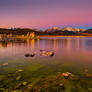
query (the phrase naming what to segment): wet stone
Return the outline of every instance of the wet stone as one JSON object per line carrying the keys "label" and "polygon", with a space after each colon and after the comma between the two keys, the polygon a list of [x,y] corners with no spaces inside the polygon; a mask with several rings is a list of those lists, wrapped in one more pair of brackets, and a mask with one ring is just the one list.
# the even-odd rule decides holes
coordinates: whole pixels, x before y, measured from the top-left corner
{"label": "wet stone", "polygon": [[19,77],[16,77],[16,80],[20,80],[21,76],[17,76]]}
{"label": "wet stone", "polygon": [[68,79],[71,75],[71,73],[67,72],[63,73],[62,72],[62,76],[66,79]]}
{"label": "wet stone", "polygon": [[30,57],[30,54],[25,54],[25,57]]}
{"label": "wet stone", "polygon": [[88,91],[91,92],[92,92],[92,88],[88,88]]}
{"label": "wet stone", "polygon": [[27,86],[27,82],[26,82],[21,83],[25,86],[26,84]]}
{"label": "wet stone", "polygon": [[3,63],[2,66],[8,66],[10,64],[6,63]]}

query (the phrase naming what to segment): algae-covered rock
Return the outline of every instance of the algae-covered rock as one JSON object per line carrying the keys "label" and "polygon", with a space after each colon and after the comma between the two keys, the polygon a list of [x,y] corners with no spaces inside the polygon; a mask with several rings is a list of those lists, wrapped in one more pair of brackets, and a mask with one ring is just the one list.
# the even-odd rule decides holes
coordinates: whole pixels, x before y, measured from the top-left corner
{"label": "algae-covered rock", "polygon": [[20,80],[21,76],[17,76],[19,77],[16,77],[16,80]]}
{"label": "algae-covered rock", "polygon": [[65,89],[65,87],[63,83],[60,83],[59,86],[63,89]]}
{"label": "algae-covered rock", "polygon": [[88,69],[85,69],[83,73],[83,76],[86,77],[92,77],[92,76],[88,71]]}
{"label": "algae-covered rock", "polygon": [[27,82],[26,82],[21,83],[25,86],[26,84],[27,86]]}
{"label": "algae-covered rock", "polygon": [[35,55],[35,53],[30,54],[30,57],[34,57]]}
{"label": "algae-covered rock", "polygon": [[20,72],[24,71],[21,69],[16,70],[19,72]]}
{"label": "algae-covered rock", "polygon": [[28,53],[23,56],[27,57],[30,57],[30,54]]}
{"label": "algae-covered rock", "polygon": [[6,89],[4,88],[0,88],[0,92],[4,91]]}
{"label": "algae-covered rock", "polygon": [[73,80],[79,80],[80,77],[77,75],[71,74],[70,79]]}
{"label": "algae-covered rock", "polygon": [[7,77],[4,75],[0,75],[0,81],[5,79]]}
{"label": "algae-covered rock", "polygon": [[88,91],[91,92],[92,92],[92,88],[88,88]]}
{"label": "algae-covered rock", "polygon": [[15,85],[14,88],[15,89],[16,89],[20,88],[21,84],[22,83],[17,83],[16,87]]}
{"label": "algae-covered rock", "polygon": [[3,63],[2,66],[8,66],[10,64],[6,63]]}
{"label": "algae-covered rock", "polygon": [[33,85],[31,84],[30,84],[26,87],[29,89],[31,89]]}
{"label": "algae-covered rock", "polygon": [[85,69],[84,72],[87,73],[88,73],[88,69]]}
{"label": "algae-covered rock", "polygon": [[12,92],[24,92],[21,90],[11,90],[13,91],[9,91]]}
{"label": "algae-covered rock", "polygon": [[62,72],[62,77],[63,75],[65,79],[68,79],[71,75],[71,73],[67,72],[63,73]]}

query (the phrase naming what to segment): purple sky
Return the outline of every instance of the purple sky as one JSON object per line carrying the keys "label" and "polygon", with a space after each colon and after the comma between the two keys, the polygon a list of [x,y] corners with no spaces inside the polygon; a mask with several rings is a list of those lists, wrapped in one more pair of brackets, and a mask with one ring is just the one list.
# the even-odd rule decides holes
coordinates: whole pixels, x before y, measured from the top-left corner
{"label": "purple sky", "polygon": [[29,28],[33,27],[44,28],[52,26],[71,26],[76,27],[74,26],[81,27],[87,26],[85,27],[92,27],[92,0],[0,0],[0,27],[29,27]]}

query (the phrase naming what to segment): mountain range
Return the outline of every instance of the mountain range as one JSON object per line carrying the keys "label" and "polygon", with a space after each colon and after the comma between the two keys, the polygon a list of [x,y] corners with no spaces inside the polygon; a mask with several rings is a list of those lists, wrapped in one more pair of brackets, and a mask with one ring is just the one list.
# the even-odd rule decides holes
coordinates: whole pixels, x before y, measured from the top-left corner
{"label": "mountain range", "polygon": [[92,29],[83,29],[77,28],[65,27],[61,29],[61,28],[56,27],[52,27],[52,28],[47,29],[44,31],[39,29],[35,29],[23,28],[12,28],[10,29],[0,28],[0,34],[14,34],[17,35],[15,34],[19,35],[23,35],[21,34],[26,35],[28,33],[34,32],[36,35],[92,35]]}

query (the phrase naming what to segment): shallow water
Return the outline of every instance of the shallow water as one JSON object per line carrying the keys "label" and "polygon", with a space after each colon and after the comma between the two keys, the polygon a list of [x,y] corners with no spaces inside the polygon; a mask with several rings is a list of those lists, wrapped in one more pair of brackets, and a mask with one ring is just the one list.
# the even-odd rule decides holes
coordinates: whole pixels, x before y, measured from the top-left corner
{"label": "shallow water", "polygon": [[[9,73],[13,73],[17,71],[15,70],[21,69],[24,71],[21,75],[23,76],[23,80],[22,81],[24,80],[28,82],[28,81],[35,82],[41,77],[43,76],[47,76],[57,74],[57,72],[62,72],[60,73],[66,72],[70,72],[77,75],[83,73],[86,68],[91,75],[92,73],[92,37],[49,37],[51,38],[45,37],[43,37],[38,40],[31,40],[12,42],[0,42],[0,73],[1,75],[5,75]],[[41,49],[45,50],[47,51],[52,50],[56,53],[55,54],[53,57],[49,57],[41,56],[39,50]],[[36,54],[36,56],[32,57],[25,57],[24,55],[27,53],[32,53],[35,52]],[[1,64],[5,64],[3,63],[8,63],[8,65],[4,66]],[[88,79],[91,81],[92,81],[90,78]]]}

